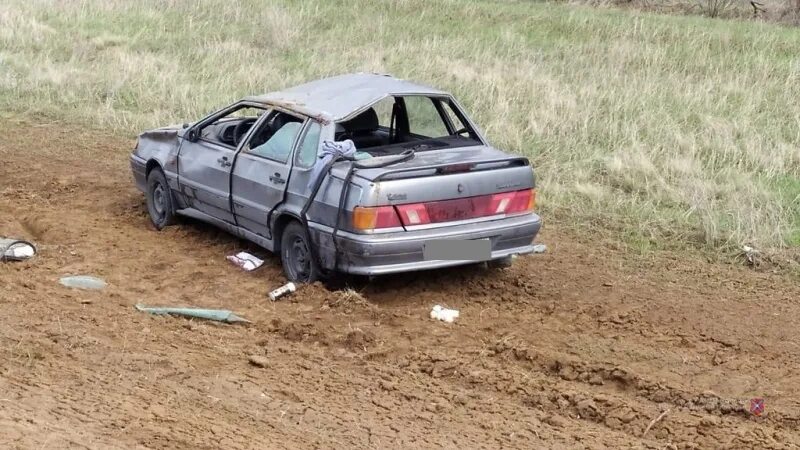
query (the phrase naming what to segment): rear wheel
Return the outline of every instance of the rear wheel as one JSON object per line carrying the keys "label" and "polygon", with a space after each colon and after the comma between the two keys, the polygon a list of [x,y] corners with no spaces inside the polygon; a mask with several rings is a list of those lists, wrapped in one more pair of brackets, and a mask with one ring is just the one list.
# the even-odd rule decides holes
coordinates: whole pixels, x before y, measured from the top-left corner
{"label": "rear wheel", "polygon": [[311,244],[303,226],[299,223],[293,221],[286,226],[281,238],[281,261],[286,277],[291,281],[303,283],[311,283],[321,278],[321,272],[312,252]]}
{"label": "rear wheel", "polygon": [[174,222],[175,218],[175,205],[173,197],[165,176],[163,172],[160,168],[155,168],[148,174],[147,181],[147,189],[146,198],[148,211],[151,221],[156,229],[160,230]]}

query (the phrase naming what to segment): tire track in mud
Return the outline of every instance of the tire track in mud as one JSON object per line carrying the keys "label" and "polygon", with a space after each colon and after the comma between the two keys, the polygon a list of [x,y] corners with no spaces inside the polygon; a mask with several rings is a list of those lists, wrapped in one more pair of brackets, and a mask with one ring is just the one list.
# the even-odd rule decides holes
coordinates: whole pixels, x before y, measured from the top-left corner
{"label": "tire track in mud", "polygon": [[[404,367],[412,366],[412,370],[437,379],[450,378],[465,386],[481,386],[511,397],[523,397],[519,402],[524,406],[560,416],[576,417],[639,438],[647,428],[650,438],[681,444],[681,448],[693,448],[693,442],[704,442],[708,445],[728,441],[727,445],[748,447],[757,444],[766,448],[783,448],[782,442],[789,440],[798,423],[797,413],[772,407],[766,417],[754,417],[747,408],[747,398],[724,397],[708,390],[696,392],[641,376],[631,369],[618,365],[592,362],[568,357],[561,353],[542,352],[514,339],[513,333],[499,339],[487,348],[476,352],[475,359],[501,359],[503,363],[488,364],[488,371],[465,371],[460,369],[475,362],[438,356],[416,355],[413,363],[404,362]],[[635,327],[644,336],[666,336],[683,334],[681,330],[665,333],[641,323],[641,314],[635,309],[600,318],[590,317],[588,322],[600,327],[622,330]],[[505,281],[512,293],[509,297],[517,305],[531,306],[540,300],[534,294],[530,283]],[[527,383],[515,383],[512,378],[504,384],[496,381],[498,375],[508,371],[507,364],[519,367],[521,372],[539,374]],[[739,350],[737,343],[728,338],[719,338],[707,333],[700,333],[696,340],[726,349]],[[463,288],[466,293],[484,291],[485,286],[471,287],[468,282]],[[667,411],[666,418],[655,424],[649,425],[662,411]],[[774,429],[774,436],[762,429],[767,422]],[[745,430],[733,435],[725,427]],[[563,420],[553,419],[553,423],[563,425]],[[481,377],[483,373],[490,374],[491,380]],[[496,287],[496,281],[488,281],[489,285]],[[478,305],[486,302],[473,299]],[[713,364],[718,364],[715,353]]]}
{"label": "tire track in mud", "polygon": [[[649,430],[649,438],[672,444],[677,448],[694,448],[693,444],[699,442],[705,446],[727,441],[728,445],[749,446],[757,444],[766,448],[783,448],[779,443],[788,439],[796,426],[796,418],[777,410],[771,410],[768,418],[753,418],[741,400],[723,398],[711,392],[695,393],[649,380],[624,367],[575,361],[558,354],[552,355],[533,350],[506,337],[483,349],[466,348],[471,358],[455,357],[427,352],[410,352],[396,358],[378,358],[383,365],[381,388],[406,400],[422,402],[424,398],[403,390],[397,374],[410,372],[435,380],[446,380],[459,386],[463,392],[501,394],[507,401],[532,410],[539,428],[543,423],[551,427],[564,428],[573,419],[592,423],[628,435],[633,439],[641,438],[651,421],[662,411],[669,410],[667,417]],[[470,404],[470,395],[445,393],[448,389],[439,390],[425,406],[432,413],[448,409],[455,404]],[[770,428],[776,427],[775,437],[765,434],[761,428],[768,419]],[[388,411],[398,406],[396,401],[379,400]],[[364,361],[376,361],[369,349],[364,349]],[[745,429],[732,437],[726,428]],[[325,334],[312,332],[312,337]]]}

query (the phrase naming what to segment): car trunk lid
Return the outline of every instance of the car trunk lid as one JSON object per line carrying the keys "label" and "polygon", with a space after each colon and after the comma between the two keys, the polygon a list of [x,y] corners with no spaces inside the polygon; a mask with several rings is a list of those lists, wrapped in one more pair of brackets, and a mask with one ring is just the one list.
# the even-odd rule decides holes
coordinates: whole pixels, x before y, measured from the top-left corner
{"label": "car trunk lid", "polygon": [[428,226],[442,226],[455,222],[484,220],[531,212],[535,201],[534,176],[528,160],[523,157],[514,157],[487,147],[452,149],[419,153],[410,161],[381,168],[358,169],[355,175],[370,181],[370,188],[364,190],[358,203],[363,208],[377,208],[374,212],[368,209],[359,212],[375,213],[374,219],[363,221],[366,226],[356,228],[395,228],[401,226],[407,229]]}
{"label": "car trunk lid", "polygon": [[357,169],[355,175],[371,182],[371,189],[367,189],[361,199],[361,205],[389,205],[457,199],[534,188],[534,175],[527,158],[510,156],[490,147],[480,146],[476,147],[431,151],[417,153],[413,159],[402,163],[380,168]]}

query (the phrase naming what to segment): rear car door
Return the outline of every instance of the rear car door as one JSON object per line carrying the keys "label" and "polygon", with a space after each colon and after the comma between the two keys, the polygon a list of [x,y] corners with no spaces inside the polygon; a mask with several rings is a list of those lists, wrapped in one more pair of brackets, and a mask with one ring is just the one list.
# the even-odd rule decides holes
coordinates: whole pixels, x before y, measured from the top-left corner
{"label": "rear car door", "polygon": [[302,118],[282,111],[274,110],[269,112],[265,120],[260,121],[237,156],[233,168],[231,182],[231,191],[236,222],[242,227],[261,236],[269,237],[268,216],[271,210],[282,201],[286,190],[291,168],[291,155],[306,121]]}
{"label": "rear car door", "polygon": [[203,120],[189,131],[187,139],[182,143],[179,153],[179,187],[192,207],[211,216],[231,223],[235,223],[230,204],[230,178],[237,147],[242,139],[264,111],[264,108],[241,102]]}

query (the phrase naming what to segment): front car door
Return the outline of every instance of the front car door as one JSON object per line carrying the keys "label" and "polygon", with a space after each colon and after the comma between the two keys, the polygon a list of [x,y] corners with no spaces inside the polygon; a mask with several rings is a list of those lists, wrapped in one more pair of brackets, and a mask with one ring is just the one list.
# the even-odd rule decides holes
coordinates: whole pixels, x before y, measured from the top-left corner
{"label": "front car door", "polygon": [[283,200],[291,168],[291,155],[306,121],[302,117],[279,110],[272,110],[264,120],[260,121],[237,156],[233,168],[231,182],[231,191],[236,221],[239,226],[264,237],[270,238],[268,219],[270,211]]}
{"label": "front car door", "polygon": [[179,187],[191,207],[218,219],[234,224],[234,219],[230,205],[230,176],[237,148],[248,131],[266,110],[260,106],[243,102],[234,105],[210,116],[191,128],[179,151]]}

